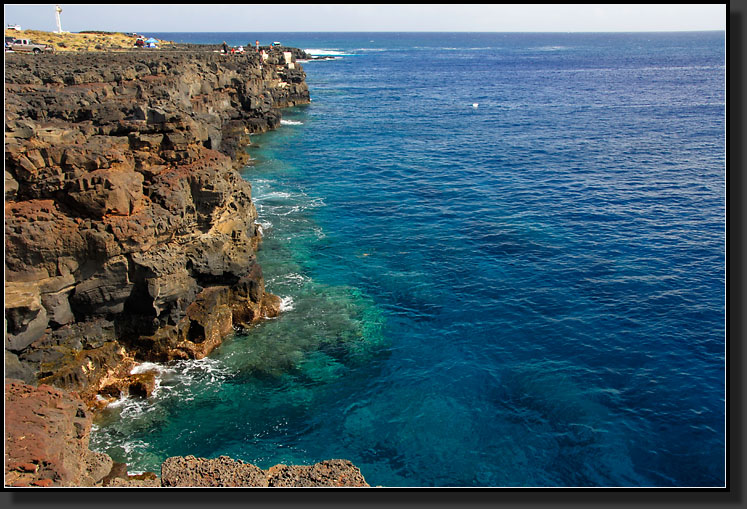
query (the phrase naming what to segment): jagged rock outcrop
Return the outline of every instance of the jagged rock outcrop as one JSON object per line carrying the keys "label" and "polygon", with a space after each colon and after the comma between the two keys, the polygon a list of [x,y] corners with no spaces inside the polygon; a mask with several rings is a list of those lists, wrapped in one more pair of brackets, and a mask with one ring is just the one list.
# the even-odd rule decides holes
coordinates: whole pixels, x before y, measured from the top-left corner
{"label": "jagged rock outcrop", "polygon": [[36,387],[17,380],[6,379],[5,386],[6,399],[5,410],[6,439],[5,446],[5,485],[11,487],[94,487],[98,486],[121,487],[172,487],[177,486],[200,487],[235,487],[368,486],[359,469],[347,460],[328,460],[309,466],[293,466],[279,465],[263,470],[254,465],[224,456],[214,459],[196,458],[192,456],[168,458],[161,466],[161,478],[151,472],[135,475],[128,474],[126,464],[114,462],[107,454],[94,452],[88,448],[93,414],[76,394],[42,384]]}
{"label": "jagged rock outcrop", "polygon": [[264,291],[264,281],[255,256],[259,236],[250,185],[235,172],[248,158],[243,149],[250,134],[276,127],[280,121],[279,108],[309,102],[305,74],[292,57],[263,62],[260,54],[223,55],[207,51],[170,51],[94,54],[53,54],[41,59],[26,54],[6,57],[5,208],[6,362],[16,375],[28,382],[34,372],[39,381],[79,392],[89,405],[122,392],[148,393],[147,383],[128,374],[136,361],[164,361],[207,356],[235,326],[247,325],[278,313],[279,298]]}
{"label": "jagged rock outcrop", "polygon": [[301,48],[288,47],[281,45],[277,45],[275,46],[260,46],[259,50],[267,53],[271,59],[277,59],[278,63],[283,57],[283,53],[287,52],[291,54],[294,60],[310,60],[314,58]]}
{"label": "jagged rock outcrop", "polygon": [[281,464],[263,470],[256,466],[224,456],[213,459],[197,458],[193,456],[168,458],[161,466],[161,485],[169,487],[185,487],[189,486],[208,487],[365,487],[369,486],[358,468],[346,460],[328,460],[308,466],[289,466]]}
{"label": "jagged rock outcrop", "polygon": [[18,487],[25,486],[93,486],[104,478],[111,470],[113,463],[108,455],[90,451],[88,446],[92,420],[91,414],[82,400],[72,397],[63,391],[47,385],[32,386],[17,380],[5,379],[5,425],[6,429],[5,452],[5,485]]}

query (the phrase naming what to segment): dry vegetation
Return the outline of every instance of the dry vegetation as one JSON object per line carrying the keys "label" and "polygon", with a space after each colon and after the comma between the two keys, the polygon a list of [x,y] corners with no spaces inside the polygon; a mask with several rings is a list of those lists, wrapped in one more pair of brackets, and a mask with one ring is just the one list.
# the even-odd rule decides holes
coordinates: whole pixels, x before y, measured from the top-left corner
{"label": "dry vegetation", "polygon": [[[119,33],[110,32],[104,33],[57,33],[34,30],[5,30],[5,36],[20,39],[29,39],[34,43],[51,45],[57,51],[106,51],[129,50],[134,48],[136,37]],[[162,40],[158,46],[167,46],[174,43]]]}

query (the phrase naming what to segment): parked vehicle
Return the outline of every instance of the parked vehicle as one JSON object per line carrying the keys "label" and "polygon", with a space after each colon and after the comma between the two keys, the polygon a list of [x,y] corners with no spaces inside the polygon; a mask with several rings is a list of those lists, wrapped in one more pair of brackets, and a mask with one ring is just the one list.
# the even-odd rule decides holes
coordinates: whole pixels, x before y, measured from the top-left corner
{"label": "parked vehicle", "polygon": [[35,54],[39,54],[43,52],[52,52],[54,51],[53,47],[47,45],[34,43],[28,39],[16,39],[9,43],[6,42],[6,48],[15,52],[30,52]]}

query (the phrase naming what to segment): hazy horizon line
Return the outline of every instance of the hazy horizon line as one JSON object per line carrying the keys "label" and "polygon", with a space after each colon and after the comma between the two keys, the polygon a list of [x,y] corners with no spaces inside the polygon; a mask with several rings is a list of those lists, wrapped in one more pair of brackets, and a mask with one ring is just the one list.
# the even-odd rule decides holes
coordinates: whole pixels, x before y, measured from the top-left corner
{"label": "hazy horizon line", "polygon": [[[71,34],[87,32],[118,33],[156,32],[163,33],[279,33],[474,33],[489,34],[548,33],[666,33],[691,32],[726,32],[726,29],[679,29],[643,30],[603,30],[599,31],[579,30],[562,30],[528,31],[486,31],[464,30],[418,30],[414,31],[402,30],[373,30],[359,31],[315,30],[308,31],[298,30],[265,30],[243,31],[211,31],[199,30],[179,31],[152,29],[144,30],[116,30],[87,29],[75,31],[64,31]],[[28,28],[21,31],[29,30],[55,33],[55,31]]]}

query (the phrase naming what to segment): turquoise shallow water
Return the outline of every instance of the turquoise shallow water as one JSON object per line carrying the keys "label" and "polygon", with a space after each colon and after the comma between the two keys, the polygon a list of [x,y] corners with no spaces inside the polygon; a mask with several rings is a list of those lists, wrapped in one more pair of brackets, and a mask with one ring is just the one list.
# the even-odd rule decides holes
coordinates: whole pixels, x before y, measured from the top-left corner
{"label": "turquoise shallow water", "polygon": [[719,486],[725,482],[725,304],[724,33],[627,34],[148,34],[185,42],[277,40],[338,58],[304,64],[313,103],[284,111],[280,129],[254,138],[253,164],[242,172],[251,183],[265,237],[259,255],[269,290],[283,297],[285,313],[227,341],[209,359],[159,367],[161,384],[153,401],[126,400],[107,411],[91,442],[134,470],[155,470],[168,455],[214,456],[225,454],[267,467],[277,463],[310,463],[339,456],[354,461],[372,486]]}

